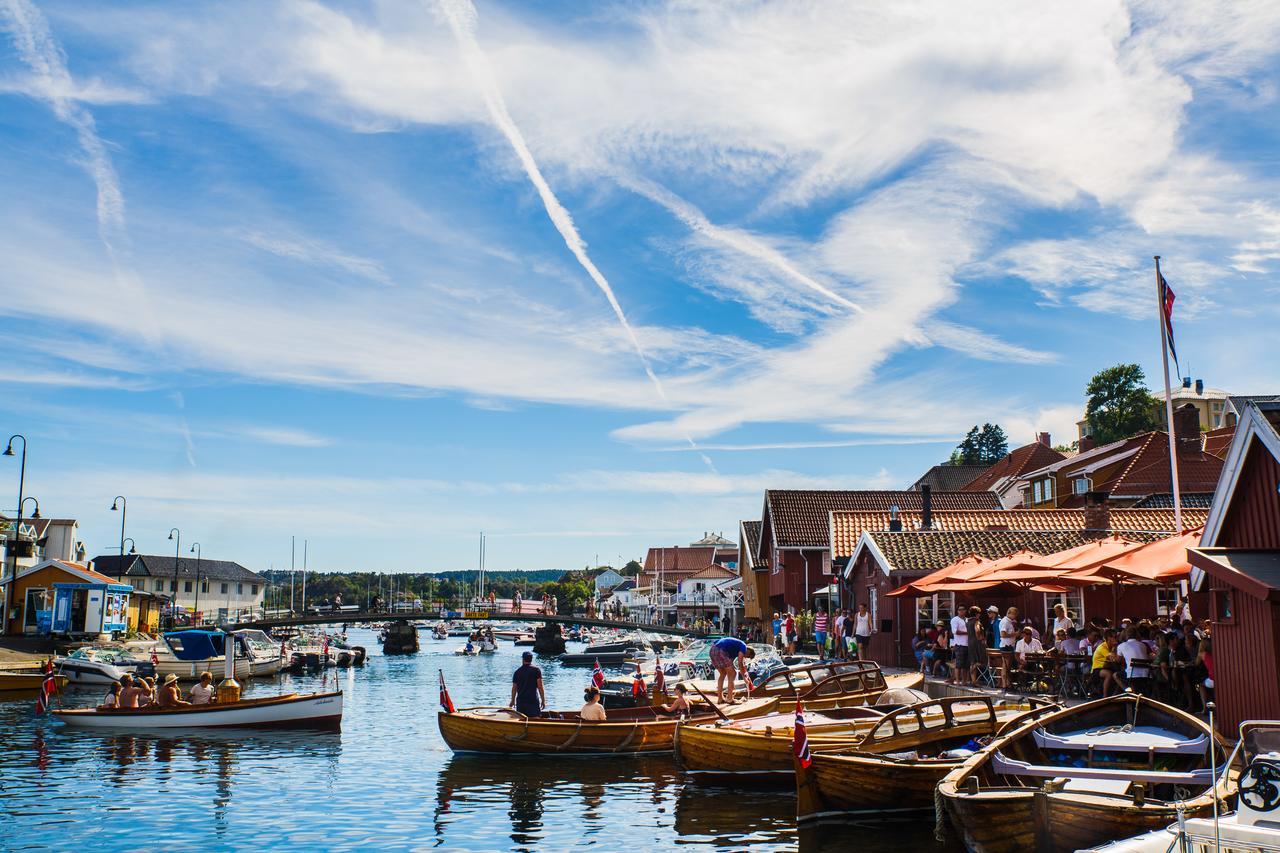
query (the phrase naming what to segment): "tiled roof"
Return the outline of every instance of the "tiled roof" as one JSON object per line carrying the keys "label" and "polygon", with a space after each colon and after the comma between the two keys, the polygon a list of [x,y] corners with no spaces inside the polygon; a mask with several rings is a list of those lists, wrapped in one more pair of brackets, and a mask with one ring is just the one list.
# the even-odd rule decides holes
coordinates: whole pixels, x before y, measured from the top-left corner
{"label": "tiled roof", "polygon": [[[888,511],[892,505],[906,511],[919,511],[921,507],[921,491],[834,491],[812,490],[766,490],[765,511],[772,524],[776,547],[826,547],[829,543],[829,513],[840,511]],[[980,511],[1001,509],[998,497],[990,492],[962,492],[932,492],[932,507],[934,511],[958,510]]]}
{"label": "tiled roof", "polygon": [[[1172,493],[1157,493],[1147,496],[1133,505],[1132,509],[1157,509],[1172,510],[1174,505]],[[1199,509],[1208,510],[1211,505],[1214,494],[1213,492],[1180,493],[1181,504],[1184,510],[1191,509]],[[1189,526],[1199,526],[1200,522]]]}
{"label": "tiled roof", "polygon": [[[1004,530],[1020,531],[1077,532],[1086,530],[1085,509],[1014,510],[987,512],[937,512],[933,513],[934,529],[942,532]],[[832,555],[836,559],[851,556],[859,538],[864,531],[889,531],[890,513],[834,512],[831,517]],[[1110,530],[1126,534],[1146,532],[1173,533],[1175,526],[1172,508],[1134,508],[1110,508]],[[1208,508],[1190,509],[1184,500],[1183,523],[1185,528],[1204,524]],[[919,512],[901,512],[899,516],[905,532],[917,532],[920,518]]]}
{"label": "tiled roof", "polygon": [[654,572],[661,568],[664,574],[693,572],[705,567],[714,562],[717,550],[713,547],[695,547],[674,546],[649,548],[643,565],[646,572]]}
{"label": "tiled roof", "polygon": [[1280,402],[1280,395],[1272,394],[1266,395],[1231,395],[1227,398],[1228,402],[1228,408],[1235,411],[1238,416],[1242,416],[1246,407],[1250,403],[1259,404]]}
{"label": "tiled roof", "polygon": [[1065,455],[1040,442],[1035,442],[1015,449],[963,487],[965,491],[986,491],[998,488],[1001,484],[1020,477],[1027,472],[1036,470],[1066,459]]}
{"label": "tiled roof", "polygon": [[1225,460],[1235,433],[1235,426],[1231,425],[1208,431],[1202,434],[1204,451],[1209,454]]}
{"label": "tiled roof", "polygon": [[[913,573],[925,573],[935,571],[968,554],[975,553],[990,559],[1001,558],[1024,549],[1041,555],[1053,553],[1084,544],[1093,537],[1081,531],[952,531],[907,531],[899,532],[877,531],[867,534],[887,561],[889,570]],[[1150,541],[1161,538],[1160,534],[1137,534],[1134,538]]]}
{"label": "tiled roof", "polygon": [[941,491],[960,491],[965,490],[966,485],[987,471],[990,466],[984,464],[964,465],[940,464],[932,467],[914,483],[909,488],[914,491],[919,491],[921,486],[927,484],[936,492]]}
{"label": "tiled roof", "polygon": [[[1173,491],[1169,463],[1168,435],[1164,432],[1148,433],[1143,445],[1118,475],[1107,483],[1093,483],[1096,490],[1109,492],[1113,498],[1141,498],[1154,493]],[[1214,492],[1222,470],[1223,460],[1199,450],[1178,454],[1178,476],[1181,489],[1187,492]],[[1084,496],[1073,496],[1082,501]]]}
{"label": "tiled roof", "polygon": [[762,521],[751,520],[742,522],[742,531],[745,541],[740,544],[739,562],[744,564],[747,560],[747,553],[751,555],[752,562],[760,562],[760,557],[758,553]]}
{"label": "tiled roof", "polygon": [[720,565],[712,564],[700,570],[687,575],[681,580],[696,579],[716,579],[720,580],[738,577],[737,573]]}
{"label": "tiled roof", "polygon": [[[143,577],[174,578],[175,556],[141,555],[102,555],[93,560],[94,568],[100,573],[116,578],[124,577],[128,578]],[[195,579],[198,566],[200,578],[266,584],[265,578],[235,562],[222,560],[186,558],[178,560],[178,579]]]}

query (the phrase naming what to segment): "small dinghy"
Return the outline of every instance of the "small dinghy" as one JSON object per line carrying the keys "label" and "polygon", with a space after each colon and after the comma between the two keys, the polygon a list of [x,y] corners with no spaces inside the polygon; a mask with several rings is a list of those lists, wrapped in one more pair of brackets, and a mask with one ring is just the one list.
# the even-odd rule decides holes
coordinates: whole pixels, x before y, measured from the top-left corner
{"label": "small dinghy", "polygon": [[1212,814],[1215,788],[1220,802],[1235,794],[1236,771],[1226,766],[1222,743],[1202,720],[1175,708],[1135,694],[1126,693],[1057,711],[1006,732],[946,777],[937,790],[953,825],[969,850],[991,853],[999,851],[1073,851],[1169,825],[1180,817],[1199,818]]}

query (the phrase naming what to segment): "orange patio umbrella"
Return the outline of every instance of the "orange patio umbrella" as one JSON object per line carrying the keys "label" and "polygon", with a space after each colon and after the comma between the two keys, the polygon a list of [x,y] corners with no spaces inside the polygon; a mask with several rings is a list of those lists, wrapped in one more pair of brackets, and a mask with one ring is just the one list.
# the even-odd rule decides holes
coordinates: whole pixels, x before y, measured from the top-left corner
{"label": "orange patio umbrella", "polygon": [[1187,548],[1197,546],[1201,537],[1201,530],[1194,530],[1180,535],[1145,544],[1103,564],[1064,575],[1057,582],[1078,585],[1090,585],[1098,583],[1111,583],[1113,593],[1113,622],[1118,622],[1118,599],[1120,585],[1168,585],[1188,577],[1191,567],[1187,557]]}
{"label": "orange patio umbrella", "polygon": [[970,577],[973,572],[993,562],[989,559],[975,553],[970,553],[941,568],[927,574],[889,592],[885,595],[896,597],[909,594],[924,595],[931,594],[931,590],[926,592],[924,588],[936,584]]}

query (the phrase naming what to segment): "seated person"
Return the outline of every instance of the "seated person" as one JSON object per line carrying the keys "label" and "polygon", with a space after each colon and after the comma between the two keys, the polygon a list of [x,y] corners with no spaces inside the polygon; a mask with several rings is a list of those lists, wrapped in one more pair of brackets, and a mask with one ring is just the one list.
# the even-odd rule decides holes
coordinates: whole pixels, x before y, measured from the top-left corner
{"label": "seated person", "polygon": [[121,690],[121,685],[117,682],[112,682],[107,693],[98,707],[101,709],[114,709],[119,707],[119,697]]}
{"label": "seated person", "polygon": [[687,698],[687,689],[683,683],[677,683],[673,691],[674,695],[671,703],[658,706],[658,709],[663,713],[670,715],[690,714],[691,708],[690,704]]}
{"label": "seated person", "polygon": [[1103,640],[1094,651],[1092,661],[1092,673],[1099,678],[1104,698],[1123,689],[1123,684],[1120,674],[1123,664],[1122,658],[1117,654],[1117,633],[1115,629],[1107,628],[1103,635]]}
{"label": "seated person", "polygon": [[1150,678],[1151,672],[1151,653],[1146,643],[1142,641],[1138,635],[1138,628],[1131,628],[1126,631],[1126,638],[1118,645],[1116,652],[1124,660],[1126,677],[1130,680]]}
{"label": "seated person", "polygon": [[1040,640],[1035,637],[1031,626],[1023,626],[1021,637],[1015,642],[1014,653],[1018,668],[1025,670],[1027,666],[1027,654],[1043,654],[1044,650]]}
{"label": "seated person", "polygon": [[131,674],[125,673],[119,680],[120,689],[117,699],[117,706],[124,709],[136,709],[139,705],[138,698],[144,683],[140,676],[135,680]]}
{"label": "seated person", "polygon": [[144,707],[155,704],[157,695],[155,681],[155,677],[148,677],[141,679],[135,679],[135,685],[139,687],[140,691],[137,698],[138,707]]}
{"label": "seated person", "polygon": [[178,686],[178,679],[175,674],[171,673],[165,677],[164,683],[159,692],[157,703],[160,707],[166,708],[171,707],[188,706],[190,703],[182,699]]}
{"label": "seated person", "polygon": [[206,671],[201,673],[197,684],[192,687],[188,695],[189,700],[192,705],[206,705],[213,703],[214,693],[214,689],[212,685],[212,676],[210,672]]}
{"label": "seated person", "polygon": [[585,703],[579,713],[580,719],[586,722],[603,722],[607,720],[606,712],[600,701],[600,689],[594,685],[590,685],[585,691],[584,698]]}

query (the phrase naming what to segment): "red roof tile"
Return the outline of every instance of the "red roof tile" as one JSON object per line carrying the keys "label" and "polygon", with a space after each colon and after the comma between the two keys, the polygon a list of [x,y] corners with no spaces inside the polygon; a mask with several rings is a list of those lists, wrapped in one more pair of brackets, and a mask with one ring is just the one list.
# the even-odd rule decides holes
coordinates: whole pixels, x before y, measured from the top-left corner
{"label": "red roof tile", "polygon": [[[775,547],[805,547],[826,548],[829,543],[829,513],[839,511],[887,511],[892,505],[906,511],[920,511],[922,493],[914,491],[843,491],[809,490],[766,490],[764,520],[772,526]],[[971,492],[932,492],[932,507],[934,511],[958,510],[980,511],[1001,509],[998,497],[990,492]]]}
{"label": "red roof tile", "polygon": [[1009,453],[963,487],[963,491],[976,492],[993,490],[1000,482],[1011,478],[1016,479],[1025,473],[1039,469],[1065,459],[1065,455],[1039,442],[1035,442],[1015,449]]}

